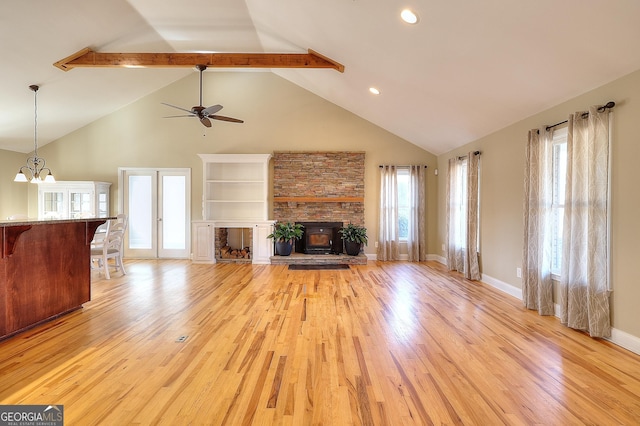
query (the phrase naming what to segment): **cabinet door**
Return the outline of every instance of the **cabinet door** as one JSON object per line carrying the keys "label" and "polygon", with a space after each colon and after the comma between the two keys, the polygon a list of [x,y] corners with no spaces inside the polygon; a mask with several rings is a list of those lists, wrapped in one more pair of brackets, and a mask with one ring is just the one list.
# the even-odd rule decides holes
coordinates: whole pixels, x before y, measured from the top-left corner
{"label": "cabinet door", "polygon": [[85,218],[94,216],[94,210],[93,205],[94,199],[94,195],[92,191],[78,190],[73,189],[69,191],[69,218]]}
{"label": "cabinet door", "polygon": [[43,191],[41,194],[41,200],[39,216],[40,219],[62,219],[66,217],[64,195],[65,195],[63,191]]}
{"label": "cabinet door", "polygon": [[103,185],[101,184],[96,186],[96,217],[107,217],[109,214],[109,185]]}
{"label": "cabinet door", "polygon": [[192,262],[212,263],[215,262],[213,243],[213,225],[206,223],[194,223],[192,231],[193,245]]}
{"label": "cabinet door", "polygon": [[253,242],[253,264],[270,264],[270,257],[273,256],[273,241],[266,237],[272,232],[272,225],[254,225]]}

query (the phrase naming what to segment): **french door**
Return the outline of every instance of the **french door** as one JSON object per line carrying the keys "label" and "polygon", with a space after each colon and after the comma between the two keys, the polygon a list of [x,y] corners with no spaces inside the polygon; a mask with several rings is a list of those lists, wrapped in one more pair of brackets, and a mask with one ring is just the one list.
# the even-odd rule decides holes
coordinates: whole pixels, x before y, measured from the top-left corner
{"label": "french door", "polygon": [[190,169],[119,168],[120,204],[128,218],[128,229],[125,241],[125,257],[136,258],[188,258],[190,253],[190,194],[191,190]]}

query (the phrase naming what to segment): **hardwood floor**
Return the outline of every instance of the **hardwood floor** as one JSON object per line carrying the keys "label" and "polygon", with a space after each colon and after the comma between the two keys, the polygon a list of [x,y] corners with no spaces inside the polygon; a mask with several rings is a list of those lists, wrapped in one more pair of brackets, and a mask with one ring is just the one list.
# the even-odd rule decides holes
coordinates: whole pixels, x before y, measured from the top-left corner
{"label": "hardwood floor", "polygon": [[324,424],[328,425],[529,424],[640,424],[640,356],[559,325],[558,320],[523,309],[521,302],[489,287],[448,274],[436,263],[371,262],[344,270],[289,271],[285,265],[271,266],[235,265],[194,265],[187,261],[127,261],[127,276],[116,273],[109,282],[93,271],[92,300],[80,310],[0,343],[0,404],[63,404],[67,425],[167,424],[288,425]]}

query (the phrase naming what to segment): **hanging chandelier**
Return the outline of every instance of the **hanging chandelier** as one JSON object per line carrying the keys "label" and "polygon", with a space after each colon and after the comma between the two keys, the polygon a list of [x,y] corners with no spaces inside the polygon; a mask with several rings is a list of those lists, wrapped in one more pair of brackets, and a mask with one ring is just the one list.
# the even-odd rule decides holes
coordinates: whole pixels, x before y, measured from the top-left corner
{"label": "hanging chandelier", "polygon": [[[34,155],[28,158],[25,165],[20,168],[14,179],[15,182],[28,182],[37,183],[39,182],[54,183],[55,180],[51,171],[48,167],[45,167],[46,162],[44,158],[38,157],[37,128],[37,92],[40,86],[34,85],[30,85],[28,88],[34,92]],[[25,175],[25,171],[29,172],[31,176],[29,178]]]}

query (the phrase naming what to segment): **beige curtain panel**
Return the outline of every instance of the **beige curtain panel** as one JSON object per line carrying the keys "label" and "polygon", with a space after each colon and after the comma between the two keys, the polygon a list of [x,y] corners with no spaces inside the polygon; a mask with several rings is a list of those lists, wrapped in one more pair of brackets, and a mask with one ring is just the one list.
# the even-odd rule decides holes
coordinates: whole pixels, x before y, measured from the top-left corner
{"label": "beige curtain panel", "polygon": [[378,240],[377,259],[383,261],[398,260],[400,255],[399,246],[398,204],[397,187],[397,170],[396,166],[390,165],[381,167],[380,180],[380,192],[379,225]]}
{"label": "beige curtain panel", "polygon": [[594,337],[609,337],[611,333],[609,295],[609,242],[608,233],[609,215],[608,208],[609,186],[609,135],[610,111],[599,112],[597,107],[591,107],[585,119],[583,111],[571,115],[568,120],[567,153],[568,160],[563,242],[563,262],[560,286],[561,321],[569,327],[587,331]]}
{"label": "beige curtain panel", "polygon": [[419,165],[409,166],[409,189],[410,193],[409,228],[407,241],[408,261],[423,261],[427,260],[426,228],[426,207],[425,203],[426,199],[426,167]]}
{"label": "beige curtain panel", "polygon": [[455,270],[463,273],[465,278],[473,280],[481,280],[481,275],[479,270],[478,253],[478,222],[479,180],[479,155],[471,151],[466,157],[456,157],[449,160],[449,164],[447,177],[446,204],[447,230],[446,257],[449,270]]}
{"label": "beige curtain panel", "polygon": [[544,129],[530,130],[526,150],[524,197],[524,240],[522,293],[524,304],[526,308],[538,311],[540,315],[554,315],[551,263],[551,222],[552,186],[552,131]]}

